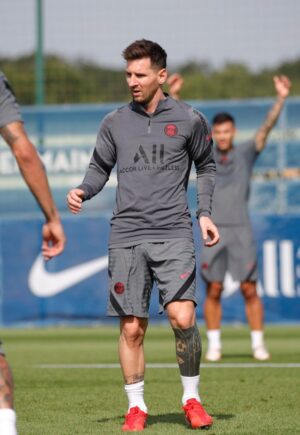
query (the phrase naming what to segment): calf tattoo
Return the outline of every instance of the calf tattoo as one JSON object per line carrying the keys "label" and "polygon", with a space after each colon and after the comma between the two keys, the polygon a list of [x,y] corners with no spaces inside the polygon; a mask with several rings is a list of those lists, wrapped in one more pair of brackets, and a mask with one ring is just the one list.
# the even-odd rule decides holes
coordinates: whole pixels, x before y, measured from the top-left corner
{"label": "calf tattoo", "polygon": [[175,336],[177,362],[178,362],[181,375],[190,377],[194,376],[199,375],[199,371],[202,348],[200,335],[196,323],[194,326],[187,329],[179,329],[173,328]]}
{"label": "calf tattoo", "polygon": [[125,384],[127,385],[136,383],[140,382],[144,380],[144,373],[137,373],[130,376],[124,376]]}

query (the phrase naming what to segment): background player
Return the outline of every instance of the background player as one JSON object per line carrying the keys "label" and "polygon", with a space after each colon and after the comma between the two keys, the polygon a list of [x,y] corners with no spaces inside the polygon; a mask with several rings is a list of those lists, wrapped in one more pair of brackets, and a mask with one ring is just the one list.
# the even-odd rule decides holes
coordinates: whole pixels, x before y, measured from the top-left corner
{"label": "background player", "polygon": [[216,183],[213,200],[212,216],[220,231],[220,243],[210,250],[204,248],[202,252],[202,275],[207,284],[207,296],[204,309],[207,327],[208,347],[206,359],[210,361],[218,361],[221,357],[221,340],[220,336],[221,312],[221,296],[225,271],[229,271],[234,279],[240,281],[241,290],[245,301],[247,318],[250,325],[253,356],[259,360],[266,360],[270,357],[264,343],[263,332],[263,306],[256,290],[257,275],[256,250],[249,219],[247,206],[252,168],[259,153],[264,149],[269,133],[275,124],[289,94],[290,82],[286,76],[275,76],[274,81],[277,98],[264,122],[258,130],[254,138],[238,146],[233,145],[236,132],[234,119],[229,113],[218,113],[213,120],[213,137],[216,145],[214,154],[217,168]]}
{"label": "background player", "polygon": [[82,185],[70,191],[67,198],[70,209],[75,214],[81,210],[82,202],[96,195],[104,186],[109,177],[112,167],[117,163],[118,183],[116,205],[111,223],[112,227],[109,246],[110,297],[108,311],[111,316],[120,316],[121,332],[119,346],[119,353],[129,404],[129,409],[123,427],[124,431],[144,430],[147,416],[147,409],[144,399],[144,373],[145,367],[143,343],[147,327],[150,295],[154,278],[159,288],[161,311],[166,310],[175,335],[177,356],[183,388],[183,404],[187,420],[194,427],[211,426],[212,420],[201,405],[198,391],[201,344],[195,316],[195,261],[191,220],[186,199],[187,185],[192,159],[196,164],[200,228],[208,247],[218,242],[218,231],[209,216],[215,176],[215,166],[212,156],[212,143],[209,126],[203,116],[185,103],[177,102],[163,93],[162,88],[167,79],[166,62],[166,53],[158,44],[145,40],[135,42],[124,50],[123,55],[127,63],[126,72],[127,82],[134,101],[108,115],[101,125],[92,159]]}
{"label": "background player", "polygon": [[[19,107],[17,103],[13,92],[9,83],[4,74],[0,72],[0,133],[13,152],[21,172],[28,186],[38,202],[46,218],[46,222],[43,227],[42,234],[43,239],[42,248],[43,257],[47,260],[62,253],[65,243],[65,237],[60,218],[52,197],[43,165],[33,145],[30,141],[25,131]],[[17,433],[16,428],[16,416],[13,407],[13,381],[12,374],[0,342],[0,435],[14,435]]]}

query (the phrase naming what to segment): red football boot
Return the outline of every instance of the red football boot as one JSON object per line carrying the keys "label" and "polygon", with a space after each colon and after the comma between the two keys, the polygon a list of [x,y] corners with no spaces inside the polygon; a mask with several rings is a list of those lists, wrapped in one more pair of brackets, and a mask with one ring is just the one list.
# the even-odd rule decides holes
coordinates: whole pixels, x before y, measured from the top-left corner
{"label": "red football boot", "polygon": [[195,399],[188,399],[185,406],[183,406],[183,409],[185,413],[186,422],[194,429],[199,428],[206,428],[212,425],[213,424],[213,420],[211,416],[207,413],[199,401]]}
{"label": "red football boot", "polygon": [[125,417],[125,421],[122,427],[123,432],[124,431],[143,431],[146,425],[146,420],[148,416],[148,414],[144,412],[137,406],[131,408]]}

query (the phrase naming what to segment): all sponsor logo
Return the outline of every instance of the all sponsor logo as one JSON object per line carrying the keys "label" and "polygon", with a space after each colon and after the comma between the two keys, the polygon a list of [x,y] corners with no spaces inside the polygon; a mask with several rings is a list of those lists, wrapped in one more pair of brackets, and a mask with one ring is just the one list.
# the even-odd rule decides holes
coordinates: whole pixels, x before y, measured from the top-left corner
{"label": "all sponsor logo", "polygon": [[152,164],[161,163],[159,164],[164,164],[164,144],[160,144],[158,147],[155,143],[154,145],[153,143],[152,148],[151,156],[147,155],[146,151],[142,145],[139,145],[138,151],[137,152],[134,157],[134,163],[137,163],[141,158],[144,162],[144,163],[148,164],[151,162]]}
{"label": "all sponsor logo", "polygon": [[179,166],[174,164],[166,164],[165,159],[165,145],[163,144],[158,145],[154,144],[146,147],[145,145],[140,144],[134,156],[132,166],[124,167],[119,170],[119,174],[122,174],[136,172],[159,170],[160,171],[170,171],[179,170]]}

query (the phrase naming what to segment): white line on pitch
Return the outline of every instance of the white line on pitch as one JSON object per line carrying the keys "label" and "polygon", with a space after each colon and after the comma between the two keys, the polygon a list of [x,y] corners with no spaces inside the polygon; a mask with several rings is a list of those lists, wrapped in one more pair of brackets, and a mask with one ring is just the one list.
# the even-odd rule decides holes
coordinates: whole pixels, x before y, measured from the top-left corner
{"label": "white line on pitch", "polygon": [[[201,364],[201,368],[216,368],[220,369],[225,368],[300,368],[300,363],[205,363]],[[52,369],[119,369],[121,366],[117,363],[109,363],[107,364],[47,364],[33,365],[37,368]],[[145,366],[148,368],[153,368],[157,369],[166,368],[178,368],[178,365],[173,363],[150,363]]]}

